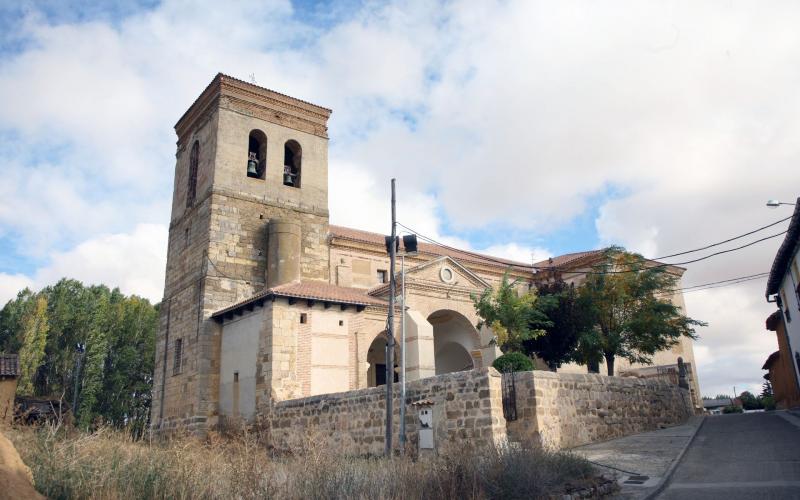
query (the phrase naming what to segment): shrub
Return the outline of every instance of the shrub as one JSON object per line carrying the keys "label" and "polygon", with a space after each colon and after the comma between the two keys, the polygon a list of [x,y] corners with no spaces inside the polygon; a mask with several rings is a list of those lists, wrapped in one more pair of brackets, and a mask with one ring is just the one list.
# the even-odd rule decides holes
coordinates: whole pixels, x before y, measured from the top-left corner
{"label": "shrub", "polygon": [[741,407],[732,405],[731,406],[727,406],[723,408],[723,412],[724,414],[743,413],[743,409]]}
{"label": "shrub", "polygon": [[532,360],[524,354],[519,352],[511,352],[502,355],[495,360],[492,365],[494,368],[501,372],[520,371],[530,371],[534,369],[534,366]]}

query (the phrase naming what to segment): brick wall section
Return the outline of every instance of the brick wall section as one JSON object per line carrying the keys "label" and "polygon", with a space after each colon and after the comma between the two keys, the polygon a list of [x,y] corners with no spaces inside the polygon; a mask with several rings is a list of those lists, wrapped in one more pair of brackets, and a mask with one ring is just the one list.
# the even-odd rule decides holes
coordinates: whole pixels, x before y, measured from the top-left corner
{"label": "brick wall section", "polygon": [[[325,446],[332,446],[343,453],[352,455],[381,454],[384,448],[385,416],[385,387],[372,388],[279,402],[266,409],[262,422],[268,428],[271,441],[276,448],[283,450],[295,448],[308,439]],[[433,401],[434,425],[434,438],[438,447],[449,441],[497,442],[505,438],[505,421],[503,416],[499,373],[492,369],[482,369],[438,376],[407,383],[407,402],[412,403],[423,400]],[[406,417],[408,441],[415,449],[418,441],[417,409],[409,404]],[[394,421],[396,437],[399,429],[399,385],[395,385]]]}
{"label": "brick wall section", "polygon": [[681,389],[665,380],[611,377],[594,374],[575,374],[534,371],[515,373],[518,420],[508,423],[508,432],[510,440],[537,440],[547,446],[558,448],[567,448],[655,429],[662,425],[676,425],[685,421],[693,413],[689,391]]}

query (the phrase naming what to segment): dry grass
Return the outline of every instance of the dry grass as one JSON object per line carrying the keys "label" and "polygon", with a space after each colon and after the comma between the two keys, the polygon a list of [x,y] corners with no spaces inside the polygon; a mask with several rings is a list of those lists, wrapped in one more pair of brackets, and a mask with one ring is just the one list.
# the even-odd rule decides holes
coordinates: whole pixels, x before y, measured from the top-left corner
{"label": "dry grass", "polygon": [[580,481],[592,475],[591,467],[582,459],[566,453],[550,452],[537,447],[465,449],[463,444],[451,453],[445,452],[434,458],[417,461],[406,458],[344,458],[318,446],[304,446],[293,456],[271,457],[256,436],[246,434],[225,438],[216,435],[204,441],[191,438],[174,439],[167,442],[134,442],[123,433],[105,429],[90,434],[64,429],[18,429],[9,433],[22,457],[32,470],[37,489],[51,499],[85,498],[90,499],[120,499],[124,498],[183,499],[275,498],[290,499],[376,498],[407,499],[440,498],[535,498],[545,496],[565,483]]}

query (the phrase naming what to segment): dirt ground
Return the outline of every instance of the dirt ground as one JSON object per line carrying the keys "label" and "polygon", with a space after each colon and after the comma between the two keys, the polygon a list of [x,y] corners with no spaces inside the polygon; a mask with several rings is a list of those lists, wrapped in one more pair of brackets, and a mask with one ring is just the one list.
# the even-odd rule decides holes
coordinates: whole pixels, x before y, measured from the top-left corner
{"label": "dirt ground", "polygon": [[44,499],[44,497],[34,490],[31,471],[23,462],[13,444],[0,432],[0,499],[20,499],[24,500],[33,499]]}

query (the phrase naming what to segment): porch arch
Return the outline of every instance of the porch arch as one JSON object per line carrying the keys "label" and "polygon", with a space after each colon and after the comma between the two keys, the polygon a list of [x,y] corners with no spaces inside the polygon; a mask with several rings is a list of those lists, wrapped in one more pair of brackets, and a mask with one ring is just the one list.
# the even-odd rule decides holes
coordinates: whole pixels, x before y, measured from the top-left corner
{"label": "porch arch", "polygon": [[480,335],[470,321],[461,313],[447,309],[442,309],[434,312],[428,316],[427,321],[433,326],[433,343],[436,375],[472,369],[479,365],[473,357],[473,352],[480,350]]}

